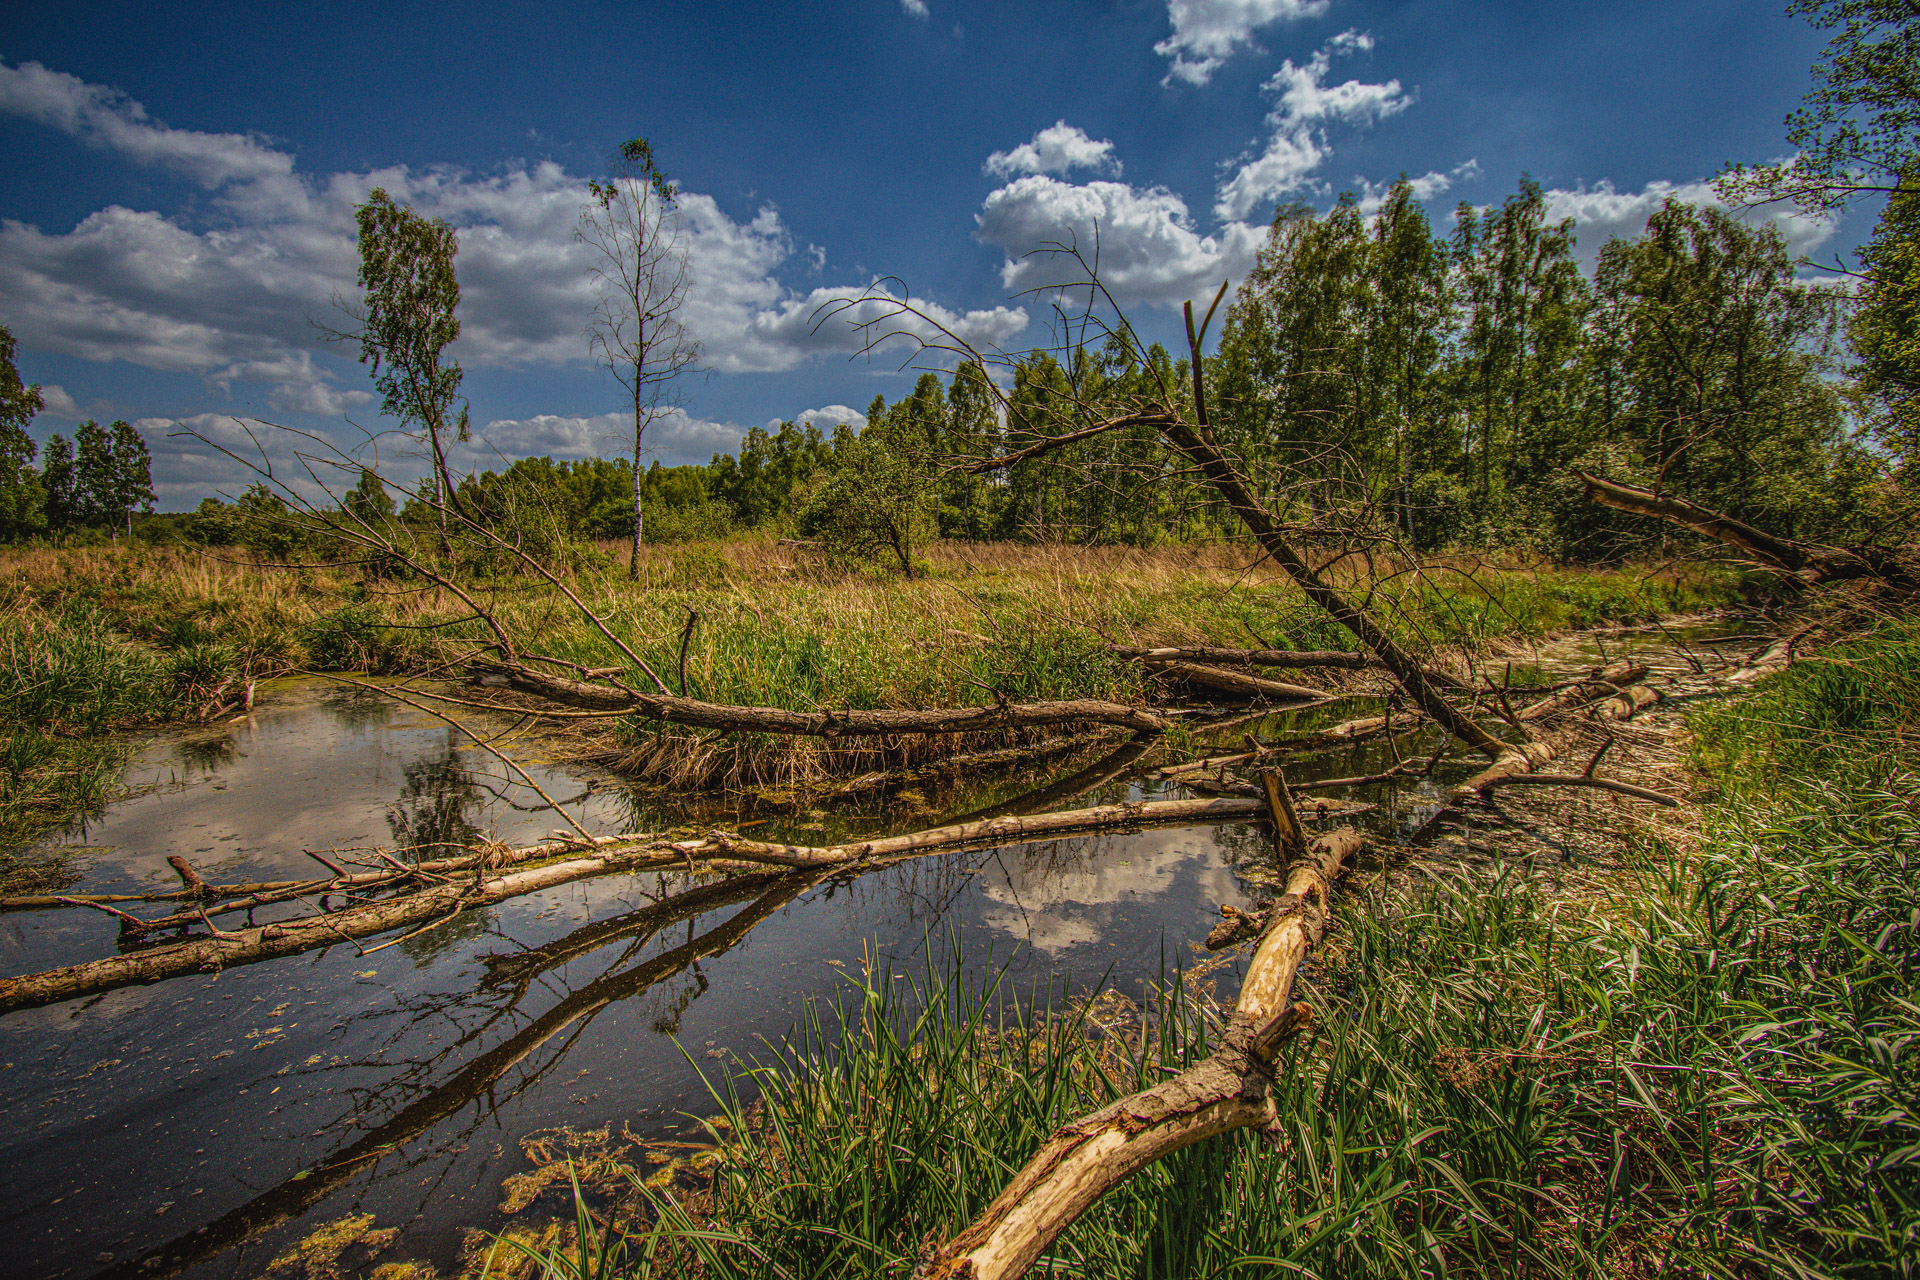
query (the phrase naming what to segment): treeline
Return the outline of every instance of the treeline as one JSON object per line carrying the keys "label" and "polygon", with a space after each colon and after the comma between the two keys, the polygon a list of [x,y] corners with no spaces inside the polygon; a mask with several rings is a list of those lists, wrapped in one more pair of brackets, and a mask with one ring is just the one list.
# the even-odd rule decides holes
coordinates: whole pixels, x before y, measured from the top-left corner
{"label": "treeline", "polygon": [[[1542,190],[1529,181],[1496,209],[1461,206],[1451,233],[1439,236],[1405,180],[1370,214],[1350,195],[1322,215],[1299,203],[1279,209],[1253,270],[1234,295],[1205,374],[1216,432],[1273,507],[1302,524],[1391,531],[1408,550],[1522,546],[1569,561],[1643,554],[1661,531],[1581,500],[1574,469],[1658,485],[1786,536],[1852,541],[1886,520],[1905,439],[1891,430],[1874,446],[1860,427],[1888,384],[1885,358],[1847,368],[1846,350],[1884,352],[1886,320],[1832,286],[1802,281],[1777,230],[1670,201],[1636,238],[1609,241],[1590,279],[1575,264],[1576,225],[1548,220]],[[1116,339],[1021,359],[1004,408],[979,365],[923,375],[906,398],[871,402],[864,427],[787,424],[748,432],[737,451],[698,465],[646,467],[636,484],[629,460],[531,458],[453,482],[462,507],[538,549],[632,537],[637,494],[644,540],[664,543],[768,529],[913,569],[915,548],[932,538],[1146,545],[1227,537],[1236,526],[1211,489],[1187,474],[1148,425],[1072,443],[986,478],[958,466],[1148,401],[1183,407],[1193,385],[1187,361]],[[124,527],[152,501],[145,447],[127,424],[83,424],[71,445],[55,436],[38,475],[24,427],[39,399],[13,376],[0,459],[0,537]],[[279,555],[297,551],[282,501],[258,485],[234,503],[209,498],[194,515],[154,520],[200,542],[246,541]],[[391,489],[369,473],[345,506],[424,527],[435,522],[431,483],[395,506]]]}
{"label": "treeline", "polygon": [[0,542],[14,542],[37,536],[64,537],[81,531],[131,532],[134,513],[152,511],[151,454],[136,428],[118,419],[105,428],[91,419],[80,424],[71,441],[57,434],[49,439],[39,468],[35,464],[39,449],[25,429],[44,404],[38,387],[23,385],[14,362],[16,343],[9,330],[0,325]]}
{"label": "treeline", "polygon": [[[1269,501],[1301,523],[1371,520],[1420,553],[1456,546],[1523,546],[1565,559],[1599,560],[1646,552],[1660,530],[1582,501],[1574,469],[1658,485],[1788,536],[1843,540],[1886,518],[1884,488],[1902,453],[1866,439],[1860,387],[1847,380],[1848,295],[1802,280],[1777,230],[1747,225],[1717,209],[1667,203],[1638,238],[1609,241],[1590,279],[1575,265],[1576,225],[1548,220],[1543,192],[1530,181],[1496,209],[1462,206],[1450,235],[1438,236],[1405,181],[1370,215],[1350,196],[1322,216],[1299,204],[1279,209],[1254,270],[1233,297],[1206,377],[1216,429]],[[648,540],[667,541],[737,528],[780,530],[911,564],[912,548],[930,537],[1143,544],[1227,536],[1234,524],[1146,426],[1069,444],[987,480],[953,465],[957,459],[993,455],[1140,401],[1184,401],[1192,389],[1189,366],[1155,345],[1140,362],[1117,340],[1024,359],[1013,368],[1008,411],[1002,412],[977,365],[922,376],[910,396],[870,404],[864,430],[792,425],[749,432],[738,451],[701,466],[649,469],[641,484]],[[520,475],[563,502],[578,533],[615,538],[631,528],[614,493],[631,494],[625,463],[560,464],[536,458],[471,482],[481,488]]]}
{"label": "treeline", "polygon": [[[1548,220],[1543,192],[1530,181],[1492,210],[1462,206],[1450,234],[1439,236],[1405,181],[1370,215],[1350,196],[1321,216],[1302,204],[1279,209],[1253,271],[1233,296],[1206,378],[1216,430],[1271,504],[1301,523],[1375,524],[1420,553],[1460,546],[1523,547],[1571,561],[1645,554],[1663,531],[1581,500],[1575,469],[1657,485],[1787,536],[1843,541],[1869,535],[1897,508],[1886,497],[1904,453],[1896,436],[1869,439],[1867,390],[1850,378],[1848,338],[1879,331],[1838,287],[1802,281],[1778,231],[1745,224],[1720,210],[1670,202],[1651,217],[1643,236],[1605,244],[1590,279],[1575,264],[1576,225]],[[912,548],[930,538],[1148,544],[1229,536],[1236,525],[1146,426],[1067,445],[987,479],[955,466],[955,460],[994,455],[1142,401],[1185,401],[1192,389],[1189,365],[1153,345],[1142,362],[1116,340],[1025,358],[1013,368],[1008,410],[1000,410],[979,366],[922,376],[908,397],[870,404],[864,429],[788,425],[749,432],[738,451],[702,466],[650,467],[641,482],[648,540],[669,541],[739,529],[774,529],[912,566]],[[556,463],[534,458],[471,485],[535,484],[568,510],[576,533],[610,539],[630,532],[631,484],[625,462]]]}

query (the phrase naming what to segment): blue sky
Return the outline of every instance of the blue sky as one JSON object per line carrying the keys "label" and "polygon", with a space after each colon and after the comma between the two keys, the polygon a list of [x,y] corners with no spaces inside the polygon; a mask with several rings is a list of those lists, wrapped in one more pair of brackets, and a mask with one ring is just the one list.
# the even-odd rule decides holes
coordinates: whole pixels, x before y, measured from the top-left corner
{"label": "blue sky", "polygon": [[[858,342],[845,325],[809,326],[817,305],[893,276],[973,339],[1017,348],[1044,340],[1042,310],[1017,292],[1046,281],[1029,249],[1098,224],[1108,280],[1148,335],[1172,339],[1178,303],[1243,273],[1277,201],[1377,190],[1403,172],[1418,182],[1440,229],[1458,202],[1496,203],[1528,172],[1549,190],[1554,213],[1578,217],[1584,259],[1612,234],[1634,234],[1670,188],[1696,200],[1724,163],[1777,158],[1822,37],[1773,3],[1552,4],[1330,0],[1186,0],[978,5],[954,0],[857,0],[849,4],[238,5],[8,4],[0,22],[0,319],[20,340],[22,373],[51,392],[34,434],[69,431],[78,416],[135,420],[153,443],[162,508],[180,508],[242,479],[233,467],[166,436],[174,421],[237,440],[236,416],[358,439],[353,423],[381,430],[365,370],[319,336],[334,296],[353,294],[352,206],[376,183],[460,228],[466,389],[486,443],[465,456],[617,452],[618,386],[589,362],[582,331],[593,296],[573,229],[588,178],[622,138],[644,134],[681,188],[694,276],[688,314],[712,371],[684,387],[684,412],[652,433],[661,461],[703,460],[751,426],[816,412],[824,422],[911,387],[896,358],[849,359]],[[1796,249],[1831,258],[1868,229],[1772,212]]]}

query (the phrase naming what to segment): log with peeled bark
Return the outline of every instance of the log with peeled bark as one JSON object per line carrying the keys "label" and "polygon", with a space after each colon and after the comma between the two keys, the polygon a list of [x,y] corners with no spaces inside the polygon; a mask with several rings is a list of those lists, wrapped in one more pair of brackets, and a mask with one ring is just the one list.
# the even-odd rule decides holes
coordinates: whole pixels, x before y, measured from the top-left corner
{"label": "log with peeled bark", "polygon": [[1284,1042],[1311,1022],[1311,1010],[1290,1002],[1294,978],[1305,955],[1325,934],[1330,887],[1342,863],[1361,848],[1360,832],[1345,826],[1316,839],[1290,864],[1283,896],[1266,912],[1262,934],[1220,1046],[1208,1057],[1161,1084],[1118,1101],[1058,1130],[970,1226],[925,1256],[913,1273],[916,1280],[1010,1280],[1023,1274],[1080,1215],[1111,1188],[1155,1160],[1233,1129],[1271,1126],[1276,1119],[1270,1093],[1275,1057]]}
{"label": "log with peeled bark", "polygon": [[1146,664],[1151,673],[1193,685],[1200,685],[1243,698],[1314,705],[1334,700],[1336,696],[1326,691],[1271,679],[1227,668],[1183,661],[1154,661]]}
{"label": "log with peeled bark", "polygon": [[[645,837],[608,839],[593,851],[530,869],[434,885],[397,897],[254,927],[201,934],[145,950],[0,980],[0,1014],[196,973],[255,963],[405,929],[442,924],[462,912],[583,879],[614,873],[691,867],[697,863],[735,868],[860,869],[901,857],[969,847],[1019,845],[1119,829],[1209,825],[1260,819],[1266,813],[1264,801],[1225,798],[1201,800],[1137,801],[1038,815],[1008,815],[883,838],[824,847],[797,846],[749,840],[727,831],[679,841]],[[550,856],[550,847],[541,847],[529,857]]]}
{"label": "log with peeled bark", "polygon": [[1463,803],[1516,776],[1532,773],[1564,752],[1577,739],[1574,730],[1577,724],[1595,721],[1623,721],[1659,700],[1659,694],[1646,684],[1632,686],[1591,706],[1579,722],[1556,733],[1509,746],[1490,766],[1453,789],[1450,799],[1453,804]]}
{"label": "log with peeled bark", "polygon": [[859,735],[942,734],[1104,722],[1142,733],[1161,733],[1171,726],[1165,718],[1139,707],[1095,699],[1017,703],[943,709],[795,711],[783,708],[735,706],[658,693],[646,693],[613,684],[562,677],[521,663],[489,661],[474,665],[480,683],[506,686],[565,705],[590,711],[623,712],[637,718],[707,730],[826,737]]}
{"label": "log with peeled bark", "polygon": [[1523,721],[1540,720],[1643,680],[1649,672],[1648,665],[1629,659],[1619,659],[1585,679],[1573,682],[1518,712],[1516,717]]}
{"label": "log with peeled bark", "polygon": [[1242,649],[1199,646],[1171,647],[1116,646],[1111,649],[1115,655],[1128,660],[1146,662],[1194,662],[1217,666],[1262,666],[1295,669],[1318,668],[1334,668],[1351,670],[1384,669],[1385,663],[1375,655],[1356,652],[1321,650]]}
{"label": "log with peeled bark", "polygon": [[1666,521],[1734,547],[1756,561],[1812,584],[1872,578],[1903,586],[1913,586],[1913,572],[1893,553],[1874,547],[1841,547],[1778,537],[1721,513],[1682,498],[1576,470],[1573,474],[1585,487],[1585,497],[1596,504]]}

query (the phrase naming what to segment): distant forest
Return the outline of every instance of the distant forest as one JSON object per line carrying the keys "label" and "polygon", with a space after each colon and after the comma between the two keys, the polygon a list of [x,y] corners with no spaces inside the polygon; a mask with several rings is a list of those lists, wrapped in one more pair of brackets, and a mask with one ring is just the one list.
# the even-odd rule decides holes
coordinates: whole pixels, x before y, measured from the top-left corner
{"label": "distant forest", "polygon": [[[1300,203],[1279,208],[1253,270],[1232,297],[1207,381],[1217,433],[1268,497],[1308,524],[1334,505],[1364,505],[1419,553],[1464,546],[1526,549],[1562,560],[1599,561],[1646,553],[1658,530],[1580,499],[1576,468],[1659,486],[1789,537],[1857,540],[1894,517],[1886,493],[1908,450],[1901,417],[1912,405],[1872,379],[1874,326],[1886,317],[1838,284],[1803,280],[1779,233],[1712,208],[1669,202],[1636,238],[1608,242],[1590,278],[1576,266],[1574,222],[1549,223],[1541,189],[1529,181],[1496,209],[1462,205],[1449,235],[1439,236],[1405,180],[1373,211],[1347,195],[1323,215]],[[748,432],[737,451],[701,465],[648,466],[638,486],[646,541],[673,542],[757,529],[813,538],[912,567],[912,549],[930,538],[1144,545],[1222,538],[1235,526],[1207,485],[1184,470],[1150,427],[1098,435],[982,479],[955,462],[1016,449],[1068,405],[1091,420],[1103,406],[1190,397],[1190,369],[1156,344],[1143,366],[1112,341],[1031,354],[1013,367],[1010,411],[999,410],[977,364],[924,374],[905,399],[871,402],[863,429],[790,424]],[[123,530],[152,503],[136,432],[87,425],[77,461],[50,448],[41,476],[15,446],[0,478],[5,536],[70,538]],[[631,537],[636,493],[628,460],[530,458],[459,481],[461,502],[544,542]],[[209,498],[196,513],[142,520],[149,537],[285,547],[284,505],[259,486],[232,503]],[[394,495],[370,472],[344,503],[361,513],[427,524],[430,493]],[[1876,247],[1917,218],[1913,195],[1889,203]]]}

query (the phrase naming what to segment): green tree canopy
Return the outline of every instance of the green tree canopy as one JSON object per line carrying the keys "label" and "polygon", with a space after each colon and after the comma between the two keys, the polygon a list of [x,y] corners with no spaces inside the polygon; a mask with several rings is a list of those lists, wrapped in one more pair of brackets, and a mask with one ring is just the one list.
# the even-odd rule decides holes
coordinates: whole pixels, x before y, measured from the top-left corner
{"label": "green tree canopy", "polygon": [[459,502],[447,459],[446,436],[469,439],[469,417],[464,404],[453,414],[462,378],[461,365],[445,358],[446,349],[461,333],[456,311],[461,292],[453,266],[458,244],[453,228],[443,220],[425,218],[409,207],[396,203],[384,189],[376,187],[356,210],[360,263],[357,281],[365,293],[358,338],[361,362],[369,365],[382,399],[381,411],[427,439],[440,500]]}
{"label": "green tree canopy", "polygon": [[28,425],[45,404],[38,385],[24,385],[15,365],[16,343],[9,329],[0,325],[0,540],[16,540],[45,529],[45,492],[33,466],[37,447],[27,432]]}

